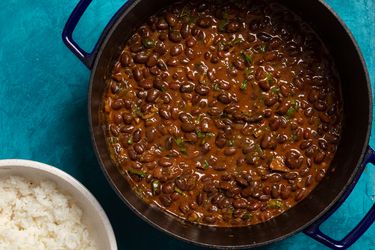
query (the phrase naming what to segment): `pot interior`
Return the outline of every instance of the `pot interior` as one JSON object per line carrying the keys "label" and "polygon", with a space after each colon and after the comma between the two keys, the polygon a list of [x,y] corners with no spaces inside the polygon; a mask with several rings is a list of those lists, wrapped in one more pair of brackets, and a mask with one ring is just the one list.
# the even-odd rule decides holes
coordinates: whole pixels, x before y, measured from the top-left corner
{"label": "pot interior", "polygon": [[358,49],[353,39],[335,15],[321,2],[317,0],[294,1],[290,0],[279,1],[299,15],[316,31],[330,52],[335,62],[341,81],[341,86],[344,105],[344,117],[341,141],[329,171],[326,176],[308,197],[292,208],[280,215],[264,223],[247,227],[233,228],[220,228],[194,225],[180,221],[156,207],[148,205],[136,196],[111,160],[105,140],[105,135],[99,118],[99,113],[106,80],[126,41],[146,19],[171,1],[167,0],[152,1],[146,0],[127,1],[123,12],[108,34],[101,47],[92,73],[90,87],[90,104],[89,108],[94,146],[100,163],[109,181],[122,199],[136,214],[158,228],[178,238],[202,245],[221,247],[251,247],[266,244],[286,237],[304,228],[321,215],[339,198],[355,174],[359,165],[368,142],[371,119],[371,94],[364,64]]}

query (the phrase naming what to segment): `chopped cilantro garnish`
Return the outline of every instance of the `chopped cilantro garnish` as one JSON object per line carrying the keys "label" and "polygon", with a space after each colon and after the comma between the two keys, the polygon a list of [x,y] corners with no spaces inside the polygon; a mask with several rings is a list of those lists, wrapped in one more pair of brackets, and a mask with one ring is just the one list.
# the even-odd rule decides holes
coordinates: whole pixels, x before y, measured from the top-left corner
{"label": "chopped cilantro garnish", "polygon": [[267,44],[263,44],[260,46],[260,50],[263,54],[264,53],[267,51]]}
{"label": "chopped cilantro garnish", "polygon": [[248,65],[252,65],[253,59],[252,61],[252,56],[247,54],[243,52],[241,54],[243,57],[245,61]]}
{"label": "chopped cilantro garnish", "polygon": [[155,195],[159,192],[160,188],[160,182],[158,180],[154,180],[152,183],[152,194]]}
{"label": "chopped cilantro garnish", "polygon": [[274,208],[278,209],[283,207],[283,205],[284,205],[282,201],[278,199],[272,199],[270,200],[269,200],[267,204],[268,208]]}
{"label": "chopped cilantro garnish", "polygon": [[272,86],[271,88],[271,92],[276,94],[280,92],[280,88],[279,88],[276,86]]}
{"label": "chopped cilantro garnish", "polygon": [[179,138],[175,139],[175,141],[178,147],[179,147],[179,151],[183,154],[187,154],[187,150],[185,145],[184,140],[183,138]]}
{"label": "chopped cilantro garnish", "polygon": [[242,83],[240,87],[240,89],[244,91],[245,90],[247,89],[248,81],[245,79]]}
{"label": "chopped cilantro garnish", "polygon": [[145,177],[145,172],[143,172],[143,171],[131,168],[131,169],[128,170],[129,173],[135,175],[136,175],[142,178]]}
{"label": "chopped cilantro garnish", "polygon": [[209,164],[207,160],[205,160],[203,164],[203,168],[206,169],[208,169],[209,168]]}
{"label": "chopped cilantro garnish", "polygon": [[130,136],[128,139],[127,143],[130,145],[133,144],[133,136]]}
{"label": "chopped cilantro garnish", "polygon": [[151,39],[147,38],[146,38],[142,40],[142,43],[144,47],[150,49],[148,48],[153,48],[155,45],[155,41]]}

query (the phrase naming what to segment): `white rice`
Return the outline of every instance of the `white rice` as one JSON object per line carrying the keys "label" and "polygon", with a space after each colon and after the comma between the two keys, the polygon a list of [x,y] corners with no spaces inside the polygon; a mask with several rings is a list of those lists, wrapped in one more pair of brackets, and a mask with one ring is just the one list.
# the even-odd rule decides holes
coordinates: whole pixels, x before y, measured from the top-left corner
{"label": "white rice", "polygon": [[90,237],[87,228],[81,221],[82,215],[82,211],[69,196],[63,194],[57,189],[55,184],[49,181],[43,181],[39,183],[32,183],[24,178],[16,176],[9,177],[0,179],[0,250],[33,249],[43,250],[78,249],[96,249],[94,241]]}

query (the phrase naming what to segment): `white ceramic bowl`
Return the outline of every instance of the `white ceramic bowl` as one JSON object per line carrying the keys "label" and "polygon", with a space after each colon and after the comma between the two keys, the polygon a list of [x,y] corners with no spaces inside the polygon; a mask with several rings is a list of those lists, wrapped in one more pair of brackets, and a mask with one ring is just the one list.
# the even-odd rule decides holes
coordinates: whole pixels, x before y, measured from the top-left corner
{"label": "white ceramic bowl", "polygon": [[56,183],[59,189],[63,192],[70,195],[83,212],[82,218],[83,222],[87,227],[91,236],[96,241],[97,249],[104,250],[118,250],[114,233],[111,225],[103,209],[93,195],[83,185],[70,175],[56,168],[49,165],[33,161],[27,160],[9,159],[11,160],[0,160],[0,177],[15,175],[20,176],[35,181],[49,180]]}

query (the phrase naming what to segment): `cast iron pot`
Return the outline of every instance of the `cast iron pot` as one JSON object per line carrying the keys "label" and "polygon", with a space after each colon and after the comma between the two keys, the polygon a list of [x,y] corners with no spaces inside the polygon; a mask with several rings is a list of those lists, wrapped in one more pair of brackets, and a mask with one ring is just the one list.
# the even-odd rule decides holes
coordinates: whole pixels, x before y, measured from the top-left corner
{"label": "cast iron pot", "polygon": [[326,219],[341,205],[352,190],[359,178],[366,164],[370,162],[375,162],[375,155],[372,149],[367,146],[371,127],[372,113],[371,91],[368,74],[364,62],[357,45],[347,28],[334,12],[324,3],[319,0],[306,0],[302,1],[284,0],[280,2],[297,13],[314,28],[328,48],[335,61],[341,78],[344,103],[344,119],[342,137],[330,170],[322,181],[308,197],[294,207],[273,219],[261,224],[246,227],[234,228],[221,228],[195,225],[183,222],[157,208],[147,205],[134,193],[111,160],[105,140],[105,134],[99,120],[99,112],[105,85],[105,81],[127,40],[146,19],[171,1],[167,0],[128,0],[110,21],[92,52],[86,52],[73,40],[72,35],[78,21],[92,0],[81,0],[76,7],[67,22],[63,32],[63,40],[68,47],[91,71],[89,94],[89,115],[93,145],[99,162],[107,179],[121,199],[141,218],[158,229],[180,239],[203,246],[222,248],[246,248],[264,245],[283,239],[302,230],[308,235],[332,248],[347,248],[357,240],[373,222],[375,217],[375,204],[359,224],[345,237],[341,240],[337,241],[323,234],[319,229],[320,224]]}

